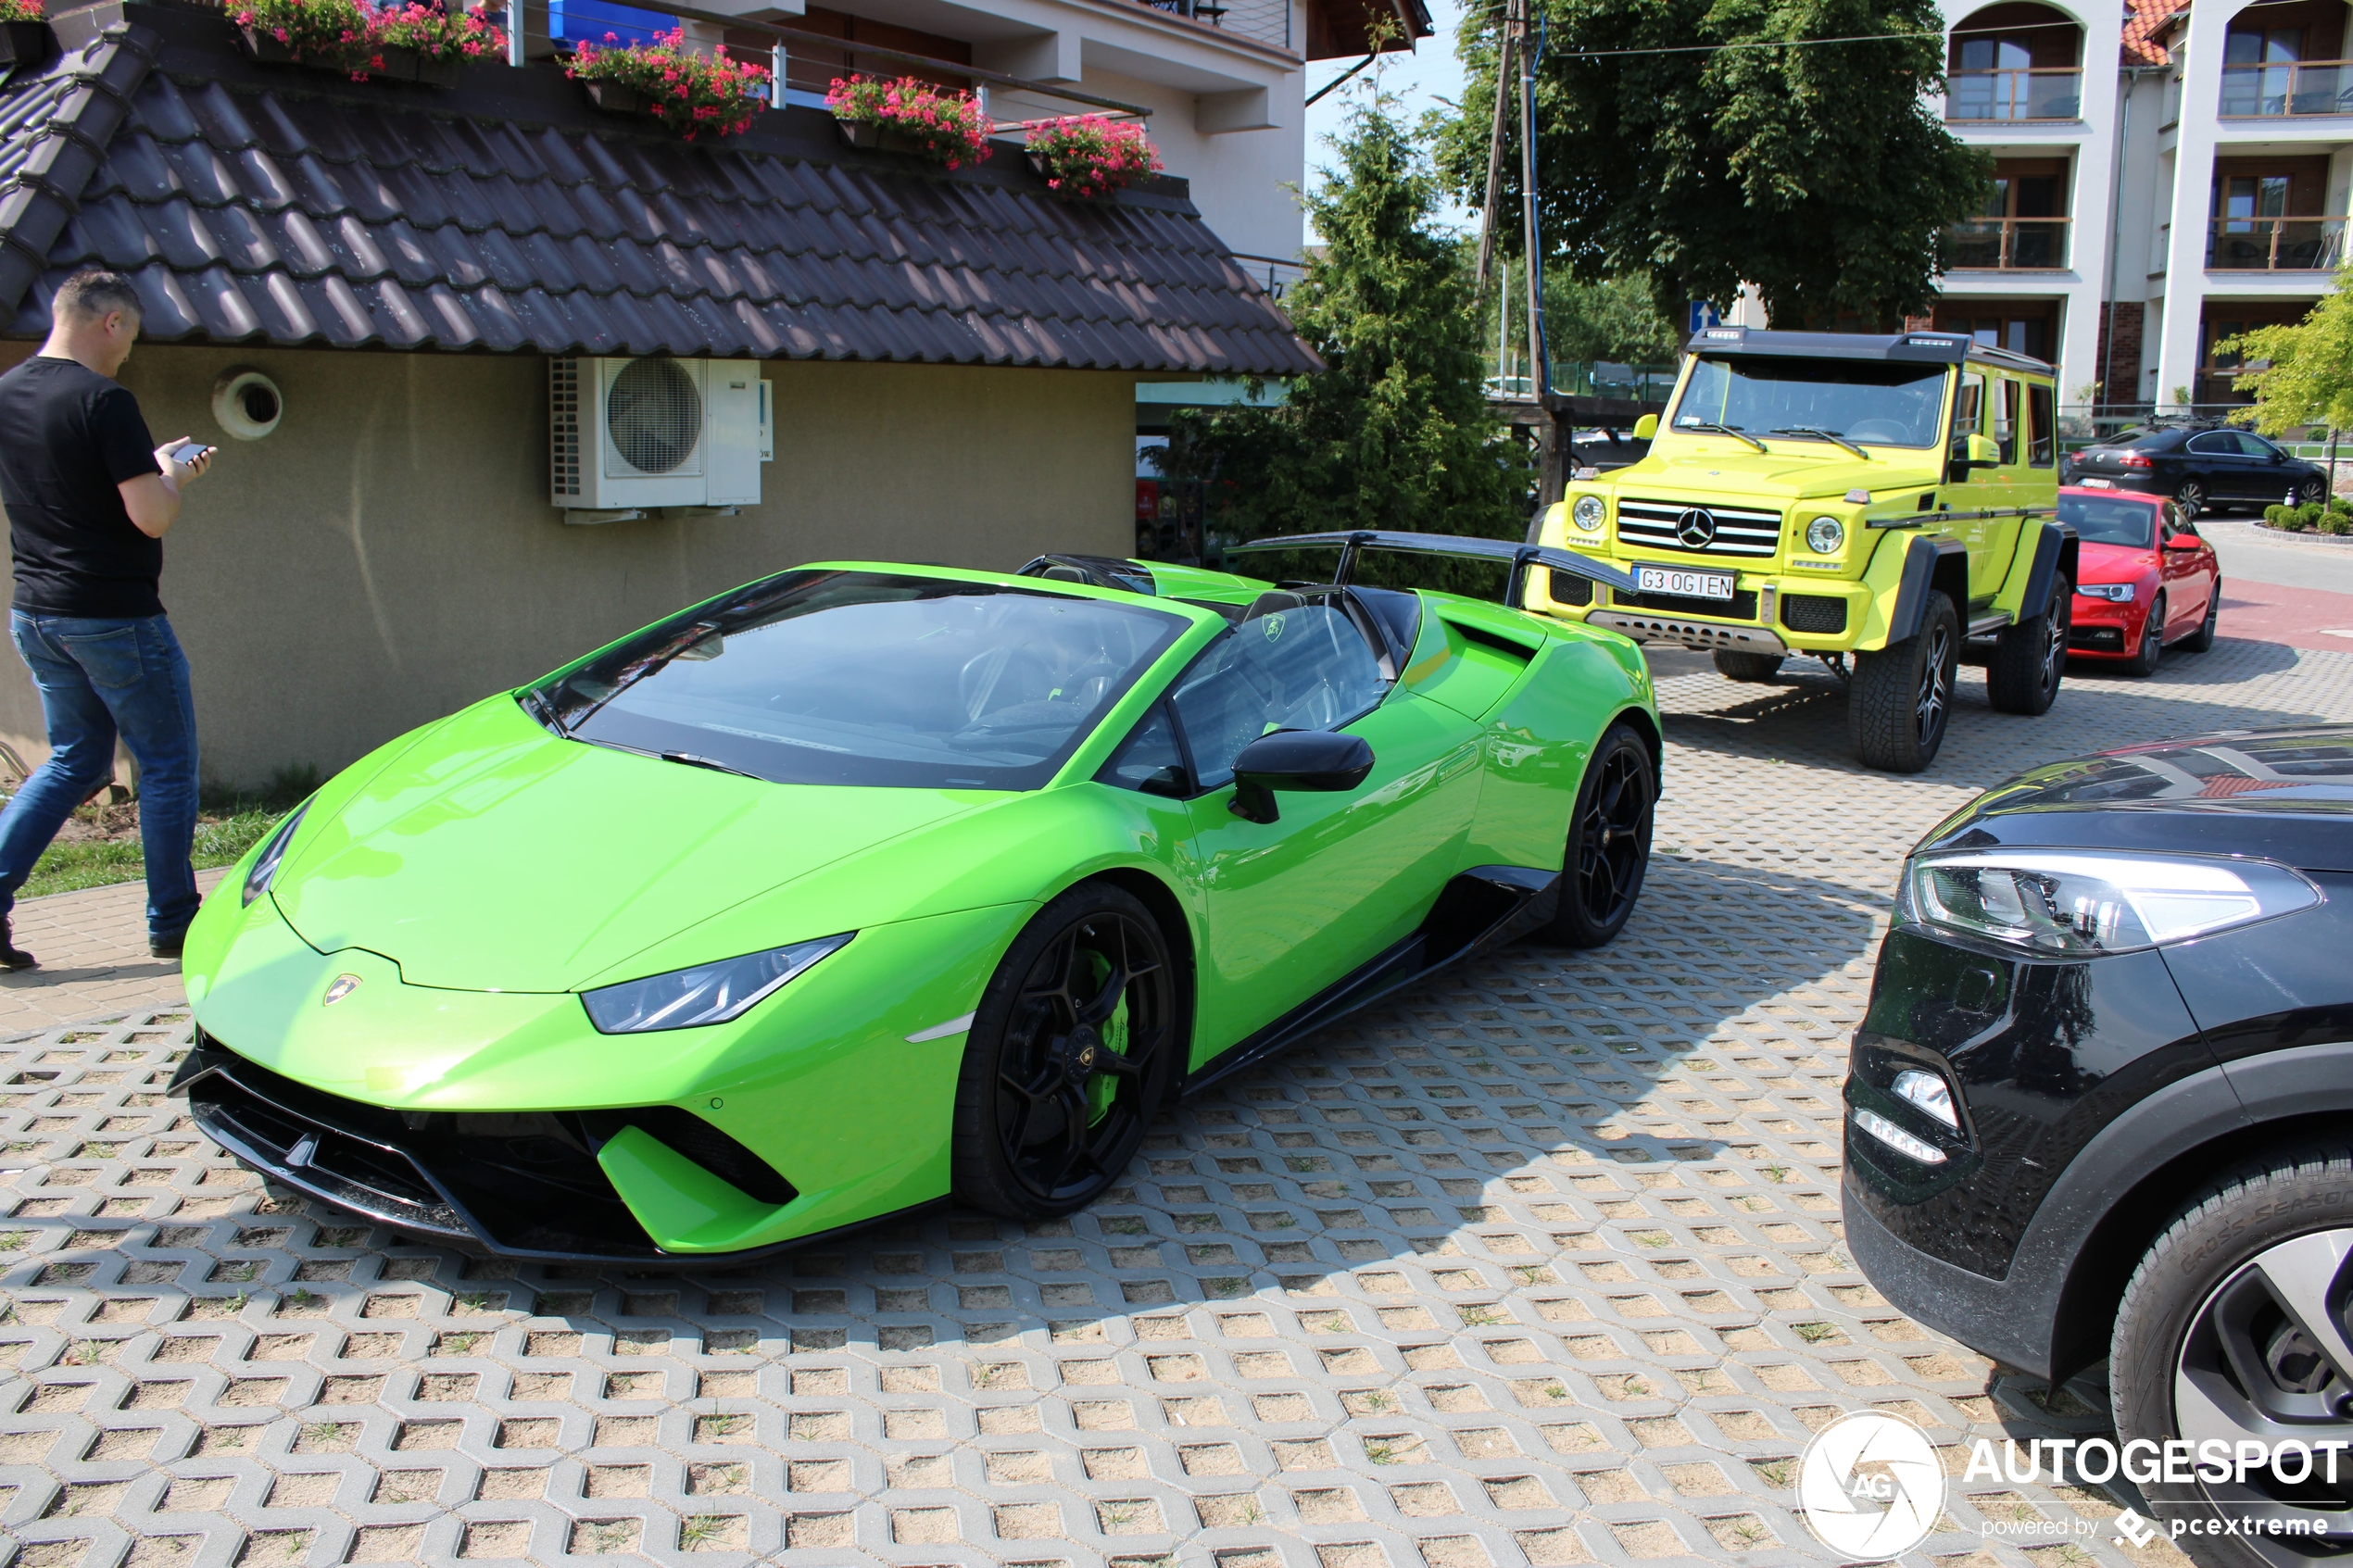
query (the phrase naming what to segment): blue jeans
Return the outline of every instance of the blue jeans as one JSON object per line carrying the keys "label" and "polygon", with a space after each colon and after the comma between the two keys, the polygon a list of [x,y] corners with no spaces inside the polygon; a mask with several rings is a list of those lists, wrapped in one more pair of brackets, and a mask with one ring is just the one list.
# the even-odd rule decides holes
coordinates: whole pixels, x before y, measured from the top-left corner
{"label": "blue jeans", "polygon": [[140,821],[148,893],[147,920],[151,937],[176,938],[192,921],[200,901],[190,859],[198,803],[196,734],[188,664],[165,617],[87,620],[10,612],[11,639],[38,687],[52,752],[0,812],[0,917],[6,916],[39,858],[70,813],[111,777],[118,734],[138,763]]}

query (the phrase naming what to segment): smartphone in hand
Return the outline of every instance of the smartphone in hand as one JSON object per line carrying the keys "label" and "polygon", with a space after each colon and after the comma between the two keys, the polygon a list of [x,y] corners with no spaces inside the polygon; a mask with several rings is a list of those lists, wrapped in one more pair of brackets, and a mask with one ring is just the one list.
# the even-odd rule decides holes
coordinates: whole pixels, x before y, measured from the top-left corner
{"label": "smartphone in hand", "polygon": [[215,453],[219,448],[192,439],[169,450],[167,455],[176,462],[191,466]]}

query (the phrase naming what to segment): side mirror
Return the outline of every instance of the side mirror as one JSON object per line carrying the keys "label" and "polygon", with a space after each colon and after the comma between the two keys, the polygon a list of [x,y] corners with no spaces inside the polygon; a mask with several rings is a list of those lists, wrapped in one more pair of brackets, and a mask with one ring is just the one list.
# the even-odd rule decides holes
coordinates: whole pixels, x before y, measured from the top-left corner
{"label": "side mirror", "polygon": [[1649,441],[1655,437],[1659,424],[1658,416],[1652,414],[1646,414],[1638,418],[1633,426],[1633,437],[1638,440]]}
{"label": "side mirror", "polygon": [[1967,437],[1966,460],[1973,467],[1999,467],[2000,454],[1997,444],[1989,436],[1980,433],[1972,433]]}
{"label": "side mirror", "polygon": [[2165,540],[2163,547],[2168,550],[2178,551],[2195,551],[2202,546],[2203,541],[2198,536],[2184,533],[2170,534]]}
{"label": "side mirror", "polygon": [[1362,737],[1335,732],[1296,730],[1268,734],[1244,746],[1233,762],[1236,788],[1228,808],[1238,817],[1267,824],[1279,819],[1274,791],[1345,792],[1361,784],[1375,764],[1374,751]]}

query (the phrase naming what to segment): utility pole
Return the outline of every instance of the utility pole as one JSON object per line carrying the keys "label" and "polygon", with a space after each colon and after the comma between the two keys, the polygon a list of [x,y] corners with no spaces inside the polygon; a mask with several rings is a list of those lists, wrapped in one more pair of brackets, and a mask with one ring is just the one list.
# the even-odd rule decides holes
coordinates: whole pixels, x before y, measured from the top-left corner
{"label": "utility pole", "polygon": [[[1541,454],[1538,492],[1539,512],[1558,499],[1564,487],[1568,444],[1559,423],[1562,411],[1550,382],[1542,303],[1541,242],[1538,206],[1535,75],[1539,58],[1530,37],[1531,0],[1505,0],[1496,64],[1495,94],[1475,284],[1478,297],[1483,300],[1494,271],[1501,178],[1515,114],[1510,100],[1516,100],[1517,160],[1521,196],[1523,314],[1531,401],[1538,407],[1536,429]],[[1499,376],[1508,357],[1503,345],[1511,341],[1510,310],[1511,270],[1505,266],[1499,295]]]}

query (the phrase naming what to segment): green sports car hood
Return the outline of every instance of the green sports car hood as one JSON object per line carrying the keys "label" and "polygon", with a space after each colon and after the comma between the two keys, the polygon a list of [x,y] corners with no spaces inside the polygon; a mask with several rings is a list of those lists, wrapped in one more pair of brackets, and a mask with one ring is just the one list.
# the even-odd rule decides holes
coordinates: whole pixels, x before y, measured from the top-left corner
{"label": "green sports car hood", "polygon": [[[395,961],[409,985],[462,990],[553,992],[581,987],[655,945],[749,900],[903,836],[1011,798],[1003,793],[776,784],[555,737],[503,696],[463,711],[422,736],[321,821],[307,819],[271,891],[294,931],[321,953],[360,947]],[[810,929],[776,930],[777,942],[830,934],[898,910],[879,908],[875,899],[813,897],[806,911],[771,910],[789,924],[799,912]]]}

